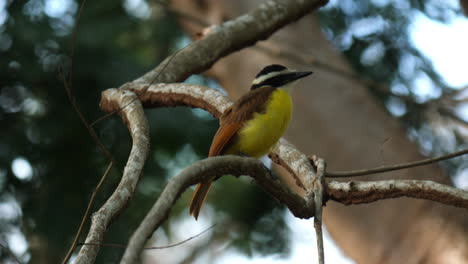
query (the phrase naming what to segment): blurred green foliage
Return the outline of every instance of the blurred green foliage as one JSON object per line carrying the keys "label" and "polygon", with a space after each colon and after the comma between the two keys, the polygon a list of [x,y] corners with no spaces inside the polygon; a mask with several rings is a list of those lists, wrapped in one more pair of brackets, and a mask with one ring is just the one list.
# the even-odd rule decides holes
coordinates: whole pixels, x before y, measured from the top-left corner
{"label": "blurred green foliage", "polygon": [[[91,122],[103,115],[98,107],[101,91],[111,87],[116,87],[145,73],[187,41],[176,22],[176,18],[167,15],[161,7],[150,2],[138,1],[140,7],[131,6],[131,1],[116,1],[110,0],[88,1],[79,20],[79,31],[72,43],[73,27],[77,21],[79,3],[73,0],[37,0],[19,1],[5,0],[0,6],[0,199],[0,244],[12,248],[11,237],[14,232],[25,235],[28,249],[19,257],[23,262],[46,263],[58,263],[70,244],[92,192],[109,162],[100,152],[69,103],[60,72],[71,78],[73,93],[86,118]],[[434,72],[429,62],[409,44],[406,31],[413,9],[422,10],[433,17],[442,20],[455,14],[454,10],[440,8],[431,1],[391,1],[383,6],[375,1],[336,1],[332,6],[320,12],[321,20],[329,37],[346,55],[354,67],[363,75],[386,84],[401,83],[413,97],[411,80],[400,73],[401,61],[408,56],[417,61],[418,70],[424,71],[441,90],[448,89]],[[151,125],[151,153],[136,195],[125,212],[114,222],[105,237],[105,241],[124,244],[162,190],[167,179],[179,170],[197,160],[205,157],[212,137],[217,128],[217,121],[207,113],[200,110],[173,108],[146,111]],[[208,201],[219,213],[217,219],[223,219],[222,214],[227,212],[229,220],[215,232],[217,237],[228,237],[233,245],[250,255],[255,253],[284,255],[288,253],[288,234],[281,207],[257,187],[244,180],[228,177],[220,180],[213,189]],[[95,209],[107,199],[119,181],[131,144],[128,132],[118,116],[113,116],[95,125],[98,135],[114,156],[117,163],[99,195]],[[20,157],[25,159],[32,168],[31,178],[19,179],[13,172],[12,163]],[[116,263],[122,253],[120,249],[102,248],[97,263]],[[183,195],[173,211],[173,217],[186,217],[189,195]],[[406,114],[412,126],[419,127],[418,109],[407,107]],[[356,32],[359,20],[364,28],[380,22],[383,26],[367,33]],[[212,81],[197,77],[191,81],[211,86],[215,85]],[[376,91],[376,95],[385,103],[392,96]],[[377,55],[366,59],[364,55],[372,46]],[[9,259],[7,252],[1,251],[1,259]],[[74,58],[70,57],[73,46]]]}

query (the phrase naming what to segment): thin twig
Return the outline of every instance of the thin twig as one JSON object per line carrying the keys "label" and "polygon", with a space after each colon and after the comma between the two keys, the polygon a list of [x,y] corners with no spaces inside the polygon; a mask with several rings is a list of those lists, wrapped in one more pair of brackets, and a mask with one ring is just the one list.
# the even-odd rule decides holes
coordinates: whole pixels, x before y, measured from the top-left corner
{"label": "thin twig", "polygon": [[308,203],[304,198],[292,192],[282,183],[277,178],[275,179],[261,162],[253,158],[226,155],[204,159],[193,164],[186,168],[180,173],[170,179],[156,202],[145,217],[131,237],[128,245],[120,263],[125,264],[135,263],[148,238],[167,218],[171,209],[182,193],[190,186],[207,179],[216,178],[226,175],[231,175],[235,176],[248,175],[255,178],[255,180],[262,188],[288,207],[292,213],[303,218],[311,218],[314,214],[314,203]]}
{"label": "thin twig", "polygon": [[[153,79],[149,84],[146,84],[146,87],[142,89],[145,90],[155,82],[161,73],[163,73],[166,68],[177,54],[189,46],[191,44],[187,44],[182,48],[178,50],[172,55],[167,59],[167,63],[165,63],[163,67]],[[138,100],[138,97],[136,98],[125,105],[115,110],[100,117],[96,120],[92,122],[90,126],[92,127],[99,122],[106,119],[111,116],[118,112],[119,112],[137,100]],[[164,63],[164,62],[165,61],[161,62]]]}
{"label": "thin twig", "polygon": [[216,226],[216,224],[214,224],[207,228],[203,231],[198,234],[188,238],[180,242],[172,244],[166,246],[148,247],[144,248],[145,250],[160,249],[164,249],[178,246],[202,235],[208,231]]}
{"label": "thin twig", "polygon": [[[140,101],[138,100],[133,104],[122,112],[121,116],[127,126],[132,138],[132,146],[128,160],[124,168],[123,174],[119,183],[112,194],[96,213],[92,214],[90,227],[85,242],[88,243],[102,243],[104,234],[111,222],[126,205],[131,198],[136,188],[138,182],[142,174],[142,170],[149,152],[149,125],[145,115]],[[137,97],[132,91],[110,89],[104,92],[104,93],[110,104],[117,108],[128,103]],[[99,247],[82,247],[78,253],[76,258],[75,263],[79,264],[86,263],[94,263]]]}
{"label": "thin twig", "polygon": [[432,158],[424,159],[419,161],[404,163],[393,165],[387,166],[383,166],[371,169],[366,169],[349,171],[339,172],[329,172],[327,171],[325,176],[331,178],[348,177],[363,176],[365,175],[381,173],[398,170],[414,167],[426,165],[437,162],[468,154],[468,149],[467,149],[451,153],[443,156]]}
{"label": "thin twig", "polygon": [[72,39],[70,55],[70,66],[69,77],[67,78],[65,73],[63,69],[59,72],[63,80],[65,89],[66,89],[68,98],[73,107],[75,111],[93,139],[96,142],[102,153],[106,155],[109,159],[109,160],[113,161],[113,158],[111,154],[107,149],[102,143],[94,130],[87,120],[84,115],[80,110],[72,91],[73,90],[72,81],[74,53],[75,53],[75,46],[76,40],[78,35],[79,23],[84,7],[86,0],[83,0],[80,6],[79,12],[78,13],[76,25],[73,32]]}
{"label": "thin twig", "polygon": [[72,39],[70,55],[70,75],[68,79],[70,89],[70,91],[72,87],[73,73],[73,60],[75,52],[75,47],[76,41],[78,34],[79,24],[84,7],[86,3],[86,0],[83,0],[83,1],[80,6],[77,17],[76,22],[72,35]]}
{"label": "thin twig", "polygon": [[102,185],[110,171],[113,165],[113,162],[111,161],[92,194],[86,210],[81,221],[81,223],[76,234],[72,244],[62,262],[62,264],[67,264],[78,244],[79,237],[80,237],[83,230],[85,224],[91,212],[92,207],[94,203],[96,195],[99,191]]}
{"label": "thin twig", "polygon": [[[205,233],[216,226],[216,224],[212,225],[201,232],[197,234],[179,242],[172,244],[167,245],[165,246],[161,246],[147,247],[143,248],[144,250],[165,249],[175,247],[185,243],[204,234]],[[124,244],[112,243],[80,243],[77,245],[82,246],[99,246],[108,247],[121,248],[125,248],[128,246]]]}
{"label": "thin twig", "polygon": [[67,96],[75,111],[93,139],[96,143],[102,152],[108,159],[112,161],[114,160],[111,154],[100,140],[95,131],[89,123],[80,109],[72,92],[73,88],[72,82],[73,76],[73,63],[74,59],[75,49],[76,40],[78,35],[79,23],[86,1],[87,0],[83,0],[80,6],[79,12],[78,13],[76,25],[73,31],[71,47],[70,56],[70,66],[69,77],[65,74],[64,69],[59,70],[59,74],[63,80],[64,86],[67,92]]}
{"label": "thin twig", "polygon": [[71,104],[75,111],[78,115],[84,126],[85,126],[89,133],[92,138],[98,146],[101,151],[109,160],[114,161],[113,157],[112,155],[101,141],[97,135],[94,129],[89,124],[83,113],[81,111],[72,92],[72,88],[67,81],[65,74],[61,71],[61,75],[63,79],[64,86],[67,92],[67,95]]}
{"label": "thin twig", "polygon": [[83,230],[86,221],[90,214],[91,209],[94,203],[95,197],[110,171],[114,163],[114,160],[112,155],[100,140],[95,131],[92,127],[88,122],[84,115],[81,111],[77,103],[72,91],[73,85],[73,64],[75,52],[75,48],[76,40],[78,35],[79,25],[80,19],[86,3],[86,0],[83,0],[80,6],[75,27],[73,31],[71,47],[70,54],[70,69],[68,79],[63,69],[60,73],[63,80],[64,86],[67,92],[67,96],[75,111],[93,139],[100,149],[103,154],[110,160],[110,162],[105,172],[92,194],[91,198],[74,239],[74,240],[62,262],[64,264],[68,262],[72,255],[76,247],[79,238]]}

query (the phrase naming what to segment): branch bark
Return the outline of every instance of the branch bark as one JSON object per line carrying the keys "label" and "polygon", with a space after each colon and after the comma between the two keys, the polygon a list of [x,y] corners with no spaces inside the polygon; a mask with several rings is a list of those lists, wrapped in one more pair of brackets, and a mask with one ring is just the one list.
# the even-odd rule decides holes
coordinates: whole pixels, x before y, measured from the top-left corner
{"label": "branch bark", "polygon": [[[197,162],[184,169],[181,173],[169,180],[161,195],[132,236],[120,264],[131,264],[136,262],[147,240],[169,215],[171,209],[179,197],[188,187],[206,179],[220,177],[224,175],[230,175],[238,177],[244,175],[252,177],[258,185],[281,203],[286,205],[296,217],[305,218],[311,218],[317,214],[317,207],[313,200],[317,198],[313,195],[301,196],[292,191],[277,178],[272,176],[258,159],[228,155],[209,158]],[[429,181],[407,180],[391,180],[387,181],[363,182],[356,181],[343,183],[335,181],[323,182],[324,198],[348,205],[369,203],[384,199],[389,199],[403,196],[431,200],[442,203],[468,209],[468,192],[444,185]],[[316,189],[315,185],[313,190],[308,190],[311,194]],[[323,264],[323,249],[321,257]],[[328,200],[323,199],[324,204]]]}
{"label": "branch bark", "polygon": [[[120,182],[113,194],[97,212],[93,214],[91,224],[85,243],[101,244],[103,240],[104,234],[113,218],[123,209],[131,198],[138,182],[149,151],[149,125],[144,113],[143,108],[140,101],[136,100],[137,96],[131,91],[111,89],[103,92],[101,104],[101,108],[116,110],[126,106],[120,113],[124,122],[127,126],[130,132],[133,141],[131,151]],[[99,246],[83,246],[77,256],[75,263],[93,263],[99,250]]]}
{"label": "branch bark", "polygon": [[255,44],[257,41],[266,39],[279,29],[326,4],[329,0],[292,0],[288,1],[276,0],[271,0],[263,3],[251,11],[230,21],[224,23],[218,26],[213,26],[205,36],[201,39],[192,43],[186,48],[177,53],[174,57],[170,57],[165,60],[157,67],[134,81],[134,82],[147,84],[158,83],[170,83],[180,81],[185,79],[194,73],[198,73],[208,69],[218,60],[223,57],[248,46]]}
{"label": "branch bark", "polygon": [[159,198],[130,239],[128,246],[121,261],[122,264],[136,263],[138,257],[144,247],[146,241],[168,216],[172,207],[179,197],[188,187],[208,178],[214,178],[226,175],[232,175],[237,177],[243,175],[249,175],[266,191],[282,203],[287,205],[296,217],[307,218],[314,216],[314,206],[308,200],[292,192],[283,184],[278,179],[273,177],[259,160],[252,158],[246,158],[235,156],[221,156],[206,159],[195,163],[185,169],[178,175],[170,179],[164,190]]}
{"label": "branch bark", "polygon": [[[299,87],[293,91],[294,115],[285,137],[306,153],[314,153],[328,160],[328,170],[341,171],[356,168],[371,168],[377,165],[396,164],[406,161],[423,159],[417,145],[409,140],[405,131],[400,122],[388,114],[362,83],[350,80],[334,73],[289,59],[283,56],[272,56],[250,48],[243,50],[216,63],[209,72],[211,77],[216,78],[232,98],[237,98],[248,89],[252,74],[267,64],[278,63],[301,69],[312,68],[315,73],[313,78],[302,81]],[[468,211],[423,200],[402,198],[382,201],[361,206],[346,207],[338,203],[329,203],[324,212],[324,221],[333,238],[346,254],[358,263],[464,263],[468,261]],[[325,37],[316,17],[308,16],[274,34],[266,43],[282,50],[299,52],[306,57],[313,57],[326,62],[334,68],[352,73],[352,69],[340,53]],[[173,6],[193,16],[203,18],[211,23],[216,23],[230,17],[235,17],[251,9],[261,1],[241,0],[237,1],[207,0],[194,2],[189,0],[172,0]],[[391,172],[374,179],[426,179],[445,184],[451,185],[449,177],[435,164],[416,168]],[[197,33],[200,29],[188,26],[182,21],[189,34]]]}
{"label": "branch bark", "polygon": [[381,181],[353,181],[347,182],[329,181],[327,184],[327,191],[328,199],[336,201],[346,205],[370,203],[380,200],[401,197],[408,197],[429,200],[457,207],[468,209],[468,192],[460,189],[431,181],[417,180],[385,180]]}
{"label": "branch bark", "polygon": [[[138,96],[139,100],[143,103],[145,107],[158,107],[162,106],[167,107],[183,106],[200,108],[206,110],[218,118],[224,110],[228,108],[232,103],[228,98],[218,91],[203,86],[183,83],[163,84],[150,85],[134,83],[129,83],[126,88],[135,92]],[[304,196],[311,195],[310,190],[313,190],[315,176],[313,168],[308,157],[284,139],[280,139],[272,151],[270,155],[273,161],[287,170],[295,180],[295,185],[300,187],[296,192]],[[106,111],[112,111],[112,109],[102,108]],[[293,190],[295,186],[290,186]]]}
{"label": "branch bark", "polygon": [[[121,110],[122,117],[129,128],[133,141],[132,150],[121,181],[114,193],[98,212],[93,215],[91,226],[85,243],[102,243],[104,233],[113,217],[124,208],[134,191],[148,154],[149,142],[148,123],[144,116],[141,104],[128,88],[134,84],[145,84],[138,87],[140,91],[133,90],[141,95],[148,89],[148,84],[157,83],[169,83],[183,80],[192,74],[200,72],[207,69],[222,57],[253,44],[259,40],[266,39],[275,31],[325,4],[327,0],[293,0],[285,2],[280,0],[273,0],[264,3],[249,13],[227,22],[220,26],[211,29],[209,34],[200,40],[193,43],[173,56],[168,58],[156,68],[130,83],[123,84],[119,90],[110,89],[103,92],[100,107],[105,111],[112,112]],[[93,263],[100,247],[83,247],[79,252],[76,263]],[[215,107],[207,110],[217,116],[224,110],[223,105],[219,105],[220,110]]]}
{"label": "branch bark", "polygon": [[[218,117],[229,104],[223,99],[210,93],[216,93],[212,90],[203,89],[191,95],[187,95],[179,86],[173,86],[174,90],[164,92],[149,84],[156,83],[168,83],[183,80],[191,74],[205,70],[220,58],[269,36],[276,30],[324,4],[326,1],[311,1],[299,0],[283,1],[278,0],[267,2],[248,14],[219,26],[210,28],[209,33],[174,56],[167,59],[152,71],[130,83],[123,85],[120,90],[111,89],[103,93],[101,104],[101,109],[114,111],[123,108],[123,119],[128,124],[136,147],[137,135],[140,135],[139,143],[144,141],[141,133],[145,134],[141,127],[132,125],[135,121],[130,119],[128,109],[136,110],[134,104],[138,104],[138,113],[134,118],[144,117],[140,104],[136,98],[123,104],[111,99],[114,93],[131,93],[128,89],[136,93],[145,106],[152,107],[163,105],[175,106],[180,105],[192,106],[204,108]],[[146,138],[146,146],[140,146],[140,159],[132,158],[133,148],[125,171],[133,169],[133,172],[125,172],[120,185],[110,199],[93,217],[92,226],[86,242],[96,243],[102,240],[103,234],[111,219],[121,210],[133,193],[137,181],[127,179],[131,174],[138,179],[148,152],[149,139]],[[296,149],[282,141],[279,145],[278,161],[285,163],[297,178],[296,180],[304,186],[306,197],[310,197],[310,193],[307,193],[313,183],[310,176],[313,176],[313,170],[304,154],[299,163],[286,162],[287,154]],[[88,252],[80,253],[77,263],[88,263],[93,261],[98,251],[98,247],[92,247]],[[157,212],[154,219],[156,224],[144,227],[145,233],[162,222],[167,217],[168,211]],[[180,193],[168,191],[169,200],[158,202],[161,206],[169,207],[177,198]],[[139,248],[148,236],[147,232],[145,236],[137,236],[134,249]],[[186,186],[171,182],[172,190]],[[205,100],[219,100],[217,104],[204,104]],[[129,261],[133,260],[135,256],[129,256]],[[147,123],[145,123],[146,135],[147,137]]]}
{"label": "branch bark", "polygon": [[[232,156],[217,157],[198,162],[187,168],[179,175],[170,180],[164,191],[132,237],[121,263],[134,263],[144,246],[147,239],[167,217],[172,206],[183,191],[191,185],[207,178],[230,174],[237,176],[248,175],[256,179],[257,183],[274,197],[287,206],[296,217],[309,218],[315,215],[314,194],[317,185],[314,169],[310,164],[310,159],[285,140],[281,139],[270,156],[274,162],[286,168],[293,176],[303,192],[298,194],[277,179],[271,178],[257,160]],[[368,203],[379,200],[400,197],[410,197],[431,200],[468,209],[468,193],[448,186],[429,181],[394,180],[390,181],[362,182],[357,181],[347,182],[329,181],[324,188],[324,203],[329,199],[346,205]],[[167,106],[179,106],[198,107],[210,111],[213,115],[217,116],[230,105],[229,99],[217,91],[203,86],[188,84],[163,84],[151,85],[142,92],[141,84],[133,84],[127,88],[137,92],[140,100],[148,107]]]}

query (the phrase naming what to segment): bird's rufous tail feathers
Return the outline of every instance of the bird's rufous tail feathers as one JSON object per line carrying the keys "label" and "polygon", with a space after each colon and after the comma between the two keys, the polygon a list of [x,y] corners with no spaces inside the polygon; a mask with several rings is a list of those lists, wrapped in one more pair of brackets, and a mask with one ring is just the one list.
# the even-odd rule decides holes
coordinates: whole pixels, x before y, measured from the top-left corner
{"label": "bird's rufous tail feathers", "polygon": [[189,209],[190,215],[192,215],[197,219],[201,208],[207,196],[209,189],[211,185],[212,181],[211,180],[207,182],[203,182],[197,185],[197,187],[193,195],[190,205]]}

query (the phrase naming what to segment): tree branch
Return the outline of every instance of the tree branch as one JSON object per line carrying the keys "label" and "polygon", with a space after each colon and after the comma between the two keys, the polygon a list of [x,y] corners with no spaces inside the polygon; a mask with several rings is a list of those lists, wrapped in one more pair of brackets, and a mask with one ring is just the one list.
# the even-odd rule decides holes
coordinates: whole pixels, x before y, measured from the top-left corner
{"label": "tree branch", "polygon": [[347,182],[329,181],[327,184],[327,191],[328,199],[336,201],[347,205],[369,203],[379,200],[401,197],[409,197],[430,200],[445,204],[468,209],[468,192],[463,190],[431,181],[415,180],[385,180],[381,181],[353,181]]}
{"label": "tree branch", "polygon": [[[151,107],[166,106],[172,107],[177,106],[199,107],[208,111],[217,117],[227,108],[232,104],[229,101],[224,95],[217,91],[203,86],[188,84],[159,84],[150,86],[143,92],[140,88],[142,84],[133,84],[128,88],[138,93],[138,96],[145,106]],[[274,162],[280,165],[290,172],[296,180],[296,184],[306,191],[312,189],[314,175],[309,173],[314,171],[307,157],[284,139],[280,139],[270,156]],[[452,158],[466,153],[467,149],[447,155],[414,162],[382,167],[374,169],[337,173],[339,172],[326,172],[326,177],[334,177],[357,176],[364,173],[368,174],[400,169],[429,164],[442,160]]]}
{"label": "tree branch", "polygon": [[[277,178],[273,177],[258,159],[228,155],[209,158],[197,162],[184,169],[181,173],[169,180],[164,190],[150,211],[132,236],[120,264],[128,264],[135,263],[147,240],[168,216],[172,207],[180,196],[189,186],[210,178],[216,178],[226,174],[236,176],[247,175],[255,179],[258,185],[281,203],[286,205],[296,217],[309,218],[314,216],[316,208],[314,201],[314,195],[301,196],[293,192]],[[416,198],[432,200],[449,205],[461,207],[468,209],[468,192],[444,185],[429,181],[407,180],[391,180],[387,181],[363,182],[342,182],[332,181],[324,183],[324,204],[329,199],[346,205],[368,203],[380,200],[406,196]]]}
{"label": "tree branch", "polygon": [[[86,239],[84,243],[94,243],[98,244],[102,243],[105,231],[114,217],[124,208],[134,192],[149,151],[149,126],[140,101],[136,100],[136,96],[133,92],[122,90],[110,89],[103,92],[101,103],[101,107],[107,109],[118,109],[122,106],[132,102],[128,107],[124,108],[120,113],[129,130],[133,140],[132,147],[127,164],[125,166],[122,178],[117,188],[111,196],[99,210],[92,217],[91,226]],[[75,263],[93,263],[97,255],[99,248],[97,245],[92,247],[82,247],[79,252]]]}
{"label": "tree branch", "polygon": [[93,207],[96,196],[98,193],[101,187],[111,170],[113,166],[113,161],[111,161],[96,187],[94,191],[93,191],[89,202],[85,212],[82,218],[81,222],[74,239],[67,253],[62,262],[62,264],[67,264],[78,244],[78,241],[83,231],[86,221],[87,221]]}
{"label": "tree branch", "polygon": [[[93,215],[91,227],[85,243],[101,243],[104,233],[112,218],[124,207],[134,191],[148,153],[149,141],[148,124],[143,112],[141,103],[135,99],[132,92],[127,89],[135,83],[143,84],[139,93],[146,91],[150,83],[171,83],[179,80],[183,80],[192,74],[206,70],[220,58],[268,37],[277,30],[325,4],[327,0],[292,0],[287,2],[280,0],[272,0],[262,4],[256,9],[245,15],[216,27],[201,39],[193,43],[173,56],[168,58],[153,70],[132,82],[122,85],[119,90],[111,89],[103,92],[100,105],[103,110],[110,112],[122,109],[122,117],[129,128],[133,139],[132,150],[121,181],[115,192],[97,213]],[[93,262],[100,247],[83,247],[79,252],[76,263],[89,263]],[[210,108],[208,105],[204,108],[213,113],[217,116],[225,110],[226,105],[216,105]]]}
{"label": "tree branch", "polygon": [[[110,221],[131,197],[147,156],[149,142],[147,120],[143,122],[143,127],[139,127],[130,115],[135,114],[135,118],[145,119],[140,103],[131,91],[137,95],[145,107],[170,106],[186,106],[203,108],[217,117],[230,105],[229,101],[217,91],[202,87],[184,84],[148,85],[152,83],[170,83],[187,78],[190,74],[206,70],[220,58],[269,36],[276,30],[308,13],[327,1],[312,1],[297,0],[285,1],[276,0],[267,2],[248,14],[213,28],[201,39],[193,43],[175,56],[167,59],[155,69],[134,81],[121,86],[119,90],[112,89],[104,92],[100,107],[106,111],[113,111],[134,100],[130,105],[123,110],[123,118],[129,127],[134,141],[133,148],[120,185],[112,196],[93,218],[92,225],[86,242],[97,243],[102,241],[103,234]],[[153,232],[168,216],[171,208],[182,192],[189,186],[207,177],[229,172],[235,175],[240,175],[251,171],[257,182],[275,197],[287,205],[296,216],[309,218],[314,215],[313,202],[303,197],[311,197],[310,193],[313,188],[314,171],[304,154],[282,140],[275,149],[275,161],[286,166],[306,192],[306,196],[299,196],[285,187],[276,179],[269,178],[268,171],[255,160],[255,165],[242,165],[244,161],[235,161],[231,160],[227,163],[214,165],[208,173],[206,164],[195,168],[189,167],[182,173],[169,181],[164,191],[131,239],[121,263],[133,263],[137,258],[147,239]],[[88,263],[93,261],[97,253],[98,247],[85,258],[81,253],[89,246],[84,248],[78,257],[77,263]],[[125,103],[117,103],[117,94],[132,94]],[[356,186],[361,186],[359,192],[372,191],[365,188],[358,181],[348,190],[354,193]],[[331,192],[327,197],[335,200],[338,195],[348,191],[339,189],[342,192]],[[404,196],[405,194],[387,191],[389,198]],[[216,162],[211,160],[222,159],[227,157],[217,157],[201,162]],[[365,197],[354,201],[352,203],[366,202]],[[329,192],[331,187],[327,186],[324,191]],[[388,186],[384,186],[389,190],[395,190]],[[237,157],[232,157],[243,160],[248,159]],[[341,197],[345,202],[348,197]]]}
{"label": "tree branch", "polygon": [[[179,106],[196,107],[206,110],[218,118],[232,103],[229,99],[220,92],[203,86],[183,83],[144,85],[146,84],[129,83],[126,88],[137,93],[138,97],[145,107],[172,107]],[[284,139],[280,139],[274,148],[270,156],[274,162],[285,168],[295,179],[297,185],[305,191],[309,190],[313,190],[313,180],[315,176],[313,168],[307,156],[298,150]],[[113,109],[102,108],[103,110],[108,111]],[[106,107],[102,103],[100,107]]]}
{"label": "tree branch", "polygon": [[153,233],[163,222],[167,218],[172,207],[182,193],[190,186],[211,178],[216,178],[225,175],[232,175],[237,177],[243,175],[248,175],[255,179],[258,184],[280,202],[288,206],[293,214],[298,217],[305,218],[311,218],[314,214],[314,203],[296,194],[291,191],[268,171],[258,159],[228,155],[205,159],[197,162],[184,169],[181,173],[169,180],[162,193],[131,238],[127,248],[121,261],[122,264],[126,264],[135,263],[147,240]]}
{"label": "tree branch", "polygon": [[[270,0],[262,3],[255,9],[244,15],[215,27],[209,33],[199,40],[192,43],[185,49],[177,54],[172,60],[170,64],[168,63],[170,56],[157,67],[133,82],[148,84],[153,83],[171,83],[183,80],[192,74],[202,72],[210,67],[218,60],[223,57],[248,46],[255,44],[257,41],[266,39],[279,29],[326,4],[329,0],[291,0],[287,1],[279,0]],[[158,75],[163,67],[165,71]]]}

